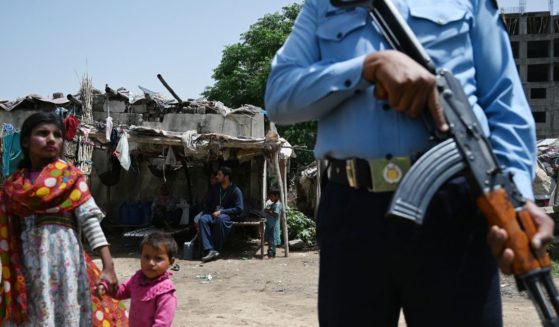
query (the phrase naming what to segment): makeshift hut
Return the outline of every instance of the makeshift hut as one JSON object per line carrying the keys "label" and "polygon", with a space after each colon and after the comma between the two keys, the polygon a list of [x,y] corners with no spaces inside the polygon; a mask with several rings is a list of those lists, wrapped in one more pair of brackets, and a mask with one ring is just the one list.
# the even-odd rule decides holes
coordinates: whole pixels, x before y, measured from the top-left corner
{"label": "makeshift hut", "polygon": [[[285,166],[291,151],[289,144],[278,136],[273,125],[266,121],[262,109],[249,105],[235,109],[231,109],[218,102],[202,99],[168,100],[159,94],[141,87],[143,95],[133,96],[124,88],[113,90],[107,85],[104,93],[92,89],[90,80],[83,84],[79,94],[44,98],[36,96],[27,97],[11,102],[0,102],[0,120],[18,128],[27,116],[38,110],[56,111],[65,117],[74,116],[79,122],[75,136],[66,143],[66,159],[75,163],[89,176],[92,192],[98,204],[107,213],[106,226],[143,224],[148,217],[147,210],[137,210],[135,215],[123,215],[123,206],[146,208],[153,199],[163,181],[168,184],[174,197],[182,200],[190,215],[199,207],[208,190],[210,173],[223,164],[230,166],[234,171],[233,181],[242,189],[245,200],[245,218],[262,211],[266,199],[268,175],[277,175],[283,195],[286,200]],[[284,215],[282,224],[287,256],[287,226]]]}

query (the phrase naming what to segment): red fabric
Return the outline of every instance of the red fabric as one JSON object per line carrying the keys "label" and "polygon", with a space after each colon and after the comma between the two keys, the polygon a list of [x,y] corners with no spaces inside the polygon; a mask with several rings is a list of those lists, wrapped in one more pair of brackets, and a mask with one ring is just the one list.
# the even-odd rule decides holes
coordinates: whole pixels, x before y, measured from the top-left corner
{"label": "red fabric", "polygon": [[18,323],[24,322],[27,318],[27,291],[25,283],[21,258],[20,219],[32,215],[56,214],[57,215],[72,214],[75,208],[87,201],[91,196],[88,186],[82,173],[75,167],[60,160],[58,160],[44,167],[33,183],[30,179],[26,169],[19,169],[4,182],[3,190],[0,194],[0,258],[2,265],[2,282],[0,286],[0,318]]}
{"label": "red fabric", "polygon": [[100,299],[93,295],[95,292],[95,284],[99,277],[101,272],[88,255],[84,252],[85,258],[86,256],[87,269],[92,297],[92,326],[109,327],[125,327],[129,325],[128,318],[128,313],[124,304],[117,300],[106,296]]}
{"label": "red fabric", "polygon": [[47,165],[32,183],[25,169],[18,170],[5,181],[1,196],[2,202],[0,209],[0,259],[2,263],[2,283],[0,287],[0,295],[3,299],[0,303],[0,316],[7,320],[22,324],[27,318],[27,290],[25,283],[21,258],[20,219],[35,214],[57,214],[72,213],[74,209],[88,200],[91,196],[83,175],[77,168],[60,160]]}
{"label": "red fabric", "polygon": [[66,132],[64,136],[67,141],[72,141],[75,136],[80,123],[80,121],[77,117],[73,115],[69,115],[64,121],[65,128]]}

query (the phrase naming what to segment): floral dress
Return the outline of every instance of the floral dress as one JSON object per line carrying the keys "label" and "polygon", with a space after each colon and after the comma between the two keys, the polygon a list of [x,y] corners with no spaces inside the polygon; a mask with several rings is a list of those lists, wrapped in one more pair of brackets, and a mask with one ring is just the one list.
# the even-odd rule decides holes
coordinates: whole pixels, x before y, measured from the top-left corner
{"label": "floral dress", "polygon": [[[0,211],[0,255],[2,259],[2,312],[4,316],[3,326],[127,326],[127,314],[123,305],[116,301],[109,299],[101,301],[91,295],[91,290],[99,275],[99,270],[84,252],[78,231],[82,231],[92,249],[108,245],[99,223],[103,215],[91,196],[81,173],[74,167],[59,160],[35,175],[22,171],[4,184],[3,203],[9,204]],[[19,234],[19,238],[10,236]]]}

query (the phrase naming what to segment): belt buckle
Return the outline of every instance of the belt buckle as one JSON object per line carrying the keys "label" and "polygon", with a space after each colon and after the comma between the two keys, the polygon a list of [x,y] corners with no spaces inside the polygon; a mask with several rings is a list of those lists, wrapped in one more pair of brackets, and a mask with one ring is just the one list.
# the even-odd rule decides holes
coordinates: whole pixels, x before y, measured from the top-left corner
{"label": "belt buckle", "polygon": [[401,181],[411,166],[411,161],[409,157],[395,157],[390,159],[376,159],[368,160],[369,167],[371,174],[371,185],[370,192],[392,192],[397,189]]}
{"label": "belt buckle", "polygon": [[348,182],[350,187],[355,188],[359,188],[356,176],[356,164],[354,159],[348,159],[350,160],[346,160],[346,174]]}

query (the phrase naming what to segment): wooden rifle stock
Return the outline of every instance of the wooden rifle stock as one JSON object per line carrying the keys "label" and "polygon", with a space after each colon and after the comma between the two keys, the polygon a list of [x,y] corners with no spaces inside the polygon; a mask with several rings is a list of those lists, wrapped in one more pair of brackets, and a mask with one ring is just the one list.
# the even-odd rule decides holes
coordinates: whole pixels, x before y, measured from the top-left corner
{"label": "wooden rifle stock", "polygon": [[543,251],[537,251],[532,246],[531,240],[537,232],[534,222],[528,211],[524,210],[516,211],[504,189],[499,189],[482,194],[476,201],[478,206],[491,225],[496,225],[506,230],[508,237],[506,243],[506,247],[511,248],[514,252],[514,258],[512,266],[512,272],[516,275],[523,275],[529,272],[537,269],[549,267],[551,264],[549,256]]}

